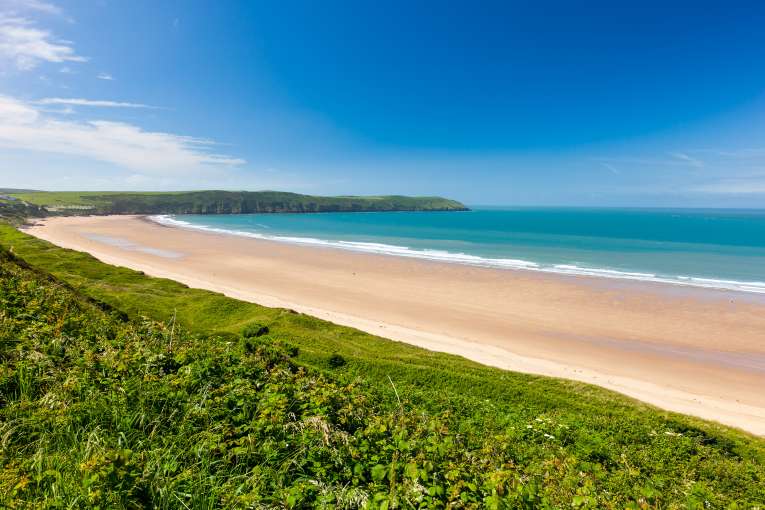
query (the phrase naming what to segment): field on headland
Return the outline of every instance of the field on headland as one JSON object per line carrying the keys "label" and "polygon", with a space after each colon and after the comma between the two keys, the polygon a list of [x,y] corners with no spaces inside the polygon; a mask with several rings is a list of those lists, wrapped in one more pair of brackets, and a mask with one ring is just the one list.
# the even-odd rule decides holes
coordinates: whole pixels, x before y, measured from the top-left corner
{"label": "field on headland", "polygon": [[[6,429],[0,486],[6,500],[29,501],[55,497],[54,486],[63,502],[81,496],[114,508],[151,498],[166,507],[180,506],[176,497],[192,508],[250,502],[288,506],[318,505],[322,497],[347,508],[364,499],[374,508],[451,502],[473,507],[524,508],[571,506],[586,508],[656,508],[753,507],[765,501],[765,445],[762,440],[727,427],[660,410],[590,385],[491,369],[454,356],[427,351],[281,309],[267,308],[101,263],[89,255],[62,249],[4,226],[0,228],[0,244],[33,267],[50,273],[64,288],[5,259],[3,280],[3,381],[9,398],[1,410]],[[269,333],[253,343],[239,337],[253,323],[268,325]],[[93,299],[109,316],[81,302]],[[185,495],[206,494],[205,500]],[[179,326],[193,334],[176,333]],[[98,334],[99,328],[117,333]]]}
{"label": "field on headland", "polygon": [[465,206],[459,202],[439,197],[375,196],[343,196],[331,197],[304,195],[294,193],[271,191],[228,191],[209,190],[205,191],[173,192],[59,192],[29,191],[14,193],[6,193],[7,197],[21,201],[50,214],[225,214],[283,212],[391,211],[410,211],[429,210],[433,211],[466,210]]}

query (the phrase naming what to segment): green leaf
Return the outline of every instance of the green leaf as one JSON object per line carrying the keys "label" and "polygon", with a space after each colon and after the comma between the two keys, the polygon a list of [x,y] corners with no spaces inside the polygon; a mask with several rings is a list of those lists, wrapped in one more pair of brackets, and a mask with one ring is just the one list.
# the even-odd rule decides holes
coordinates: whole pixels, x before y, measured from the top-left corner
{"label": "green leaf", "polygon": [[378,482],[383,480],[386,476],[387,470],[386,466],[380,464],[376,464],[371,470],[371,475],[373,480]]}
{"label": "green leaf", "polygon": [[405,467],[404,472],[405,476],[412,479],[416,479],[418,476],[419,471],[416,463],[407,463]]}

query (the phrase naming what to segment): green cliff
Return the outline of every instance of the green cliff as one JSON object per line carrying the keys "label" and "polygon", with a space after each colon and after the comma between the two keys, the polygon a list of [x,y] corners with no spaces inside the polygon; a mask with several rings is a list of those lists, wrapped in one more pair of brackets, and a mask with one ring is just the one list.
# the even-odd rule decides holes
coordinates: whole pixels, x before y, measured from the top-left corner
{"label": "green cliff", "polygon": [[251,192],[245,191],[193,191],[189,192],[158,192],[154,193],[132,192],[38,192],[12,193],[8,196],[38,207],[43,207],[48,214],[215,214],[336,212],[411,211],[460,211],[468,209],[459,202],[439,197],[377,196],[348,196],[328,197],[304,195],[286,192],[266,191]]}

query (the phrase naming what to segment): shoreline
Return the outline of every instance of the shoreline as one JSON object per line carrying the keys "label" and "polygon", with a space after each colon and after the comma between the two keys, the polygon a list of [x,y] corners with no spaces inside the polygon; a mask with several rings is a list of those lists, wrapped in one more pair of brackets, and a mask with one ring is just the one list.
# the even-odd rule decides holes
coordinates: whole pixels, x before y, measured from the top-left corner
{"label": "shoreline", "polygon": [[668,410],[703,417],[765,436],[765,397],[757,390],[765,385],[765,345],[758,341],[765,329],[765,304],[730,291],[709,289],[666,291],[663,284],[577,276],[569,276],[480,267],[277,242],[160,225],[144,217],[130,216],[48,218],[24,230],[63,247],[89,252],[100,260],[267,306],[290,308],[319,318],[425,348],[459,355],[484,364],[514,371],[572,379],[605,387]]}
{"label": "shoreline", "polygon": [[618,270],[606,267],[591,267],[565,263],[556,264],[550,263],[545,264],[531,260],[485,256],[437,249],[418,248],[374,242],[331,240],[307,236],[296,236],[262,233],[201,225],[182,220],[178,220],[167,214],[141,215],[142,220],[173,228],[181,228],[204,232],[269,241],[283,242],[296,245],[340,249],[348,251],[389,256],[398,256],[438,262],[451,263],[495,269],[529,271],[564,276],[598,278],[631,281],[669,285],[694,289],[707,289],[755,295],[765,303],[765,281],[735,280],[721,276],[664,275],[626,269]]}

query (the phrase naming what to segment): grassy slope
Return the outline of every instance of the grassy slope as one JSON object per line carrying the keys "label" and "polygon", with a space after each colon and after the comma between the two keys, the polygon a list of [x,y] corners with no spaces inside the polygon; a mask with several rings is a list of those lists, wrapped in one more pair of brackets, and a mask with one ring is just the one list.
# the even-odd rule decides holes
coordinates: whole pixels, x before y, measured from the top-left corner
{"label": "grassy slope", "polygon": [[[88,207],[87,212],[102,214],[211,213],[294,212],[363,211],[414,210],[462,210],[466,208],[461,203],[438,197],[377,196],[373,197],[324,197],[272,191],[250,192],[210,191],[189,192],[43,192],[15,193],[11,195],[32,204],[50,207]],[[68,212],[77,213],[76,208]]]}
{"label": "grassy slope", "polygon": [[9,195],[13,196],[27,202],[41,206],[60,206],[75,205],[84,206],[98,204],[105,204],[109,202],[104,196],[116,195],[120,196],[141,195],[167,195],[174,194],[174,192],[123,192],[113,193],[98,191],[86,191],[80,192],[64,191],[58,192],[36,191],[10,192]]}
{"label": "grassy slope", "polygon": [[451,413],[455,421],[453,427],[478,441],[495,436],[519,471],[560,477],[560,481],[547,480],[543,483],[559,490],[558,483],[575,484],[563,492],[573,499],[575,493],[593,498],[576,501],[604,507],[609,500],[617,507],[642,498],[650,507],[691,507],[707,499],[714,507],[737,501],[751,504],[765,502],[765,443],[746,434],[715,424],[658,410],[616,394],[584,384],[501,371],[481,366],[455,356],[435,353],[380,338],[284,310],[265,308],[161,279],[150,278],[133,271],[102,264],[86,254],[64,250],[5,227],[0,227],[0,244],[12,247],[14,252],[33,265],[44,268],[88,296],[103,301],[134,318],[144,315],[163,321],[176,315],[177,321],[192,330],[208,334],[218,332],[233,339],[248,324],[254,321],[269,324],[273,338],[284,338],[301,349],[296,362],[327,372],[330,354],[337,352],[349,361],[341,370],[344,379],[362,378],[365,390],[383,404],[394,408],[398,403],[391,382],[409,409],[432,413]]}
{"label": "grassy slope", "polygon": [[507,469],[510,458],[477,429],[458,436],[451,431],[456,419],[446,414],[430,416],[403,405],[388,409],[354,383],[344,383],[298,366],[289,359],[298,353],[259,327],[260,338],[249,336],[232,341],[189,334],[176,323],[131,322],[30,267],[0,248],[0,432],[0,505],[4,508],[307,508],[380,508],[405,506],[440,507],[451,502],[470,508],[531,505],[570,498],[579,480],[576,475],[566,485],[559,480],[543,489],[541,474]]}

